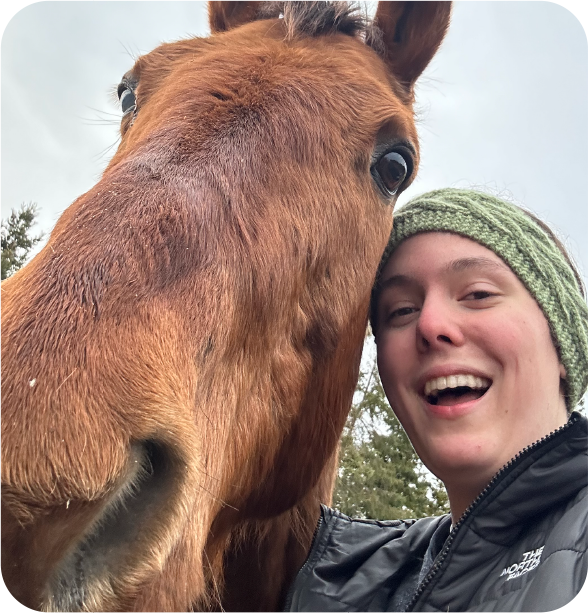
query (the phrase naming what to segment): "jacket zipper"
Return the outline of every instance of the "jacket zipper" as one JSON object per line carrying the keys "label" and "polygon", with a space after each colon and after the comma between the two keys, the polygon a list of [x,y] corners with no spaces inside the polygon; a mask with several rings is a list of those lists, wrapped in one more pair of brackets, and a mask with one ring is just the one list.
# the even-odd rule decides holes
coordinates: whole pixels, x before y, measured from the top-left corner
{"label": "jacket zipper", "polygon": [[478,496],[469,506],[452,529],[441,552],[440,552],[436,561],[426,576],[418,587],[412,599],[405,610],[407,612],[412,611],[418,600],[425,589],[440,569],[448,554],[457,533],[470,515],[474,512],[476,508],[493,487],[521,458],[526,456],[564,431],[576,422],[578,417],[573,412],[566,424],[530,445],[525,448],[520,452],[498,471],[482,492]]}
{"label": "jacket zipper", "polygon": [[321,508],[321,512],[316,526],[313,535],[309,549],[307,557],[302,567],[297,572],[293,582],[288,591],[284,605],[282,611],[289,611],[292,603],[295,582],[297,578],[309,564],[310,559],[315,542],[321,526],[323,522],[323,513]]}

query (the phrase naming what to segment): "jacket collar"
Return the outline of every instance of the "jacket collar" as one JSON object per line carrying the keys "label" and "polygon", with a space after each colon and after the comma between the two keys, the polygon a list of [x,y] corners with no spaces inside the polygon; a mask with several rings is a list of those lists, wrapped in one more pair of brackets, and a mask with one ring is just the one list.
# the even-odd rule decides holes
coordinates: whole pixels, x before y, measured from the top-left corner
{"label": "jacket collar", "polygon": [[490,483],[464,514],[456,527],[465,522],[478,535],[483,534],[485,540],[506,546],[525,528],[525,519],[543,514],[555,505],[575,497],[577,493],[588,485],[587,455],[588,433],[588,420],[578,412],[573,412],[566,424],[557,430],[523,450],[497,473]]}

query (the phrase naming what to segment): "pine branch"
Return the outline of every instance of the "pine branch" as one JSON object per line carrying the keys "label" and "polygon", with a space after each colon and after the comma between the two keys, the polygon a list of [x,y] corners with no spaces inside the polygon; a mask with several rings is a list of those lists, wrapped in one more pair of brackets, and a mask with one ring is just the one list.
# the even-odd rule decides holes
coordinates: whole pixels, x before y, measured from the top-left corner
{"label": "pine branch", "polygon": [[12,209],[10,215],[7,220],[2,220],[0,233],[1,237],[1,276],[2,280],[13,274],[25,264],[32,250],[44,237],[43,233],[37,236],[31,236],[30,232],[38,214],[38,209],[36,203],[21,204],[19,211]]}

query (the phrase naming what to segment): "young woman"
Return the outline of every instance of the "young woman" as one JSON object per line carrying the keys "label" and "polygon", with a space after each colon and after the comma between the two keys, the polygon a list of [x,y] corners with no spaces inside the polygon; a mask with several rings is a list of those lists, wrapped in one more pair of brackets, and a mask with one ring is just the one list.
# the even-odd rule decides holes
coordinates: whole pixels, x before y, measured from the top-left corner
{"label": "young woman", "polygon": [[559,241],[544,224],[517,207],[486,194],[450,188],[425,194],[405,206],[395,217],[394,228],[373,291],[370,317],[377,345],[379,371],[387,397],[424,464],[445,483],[452,513],[442,517],[405,521],[353,520],[324,506],[312,549],[286,600],[288,611],[549,611],[567,604],[579,592],[586,578],[588,535],[588,431],[586,418],[574,410],[588,387],[588,311],[580,279]]}

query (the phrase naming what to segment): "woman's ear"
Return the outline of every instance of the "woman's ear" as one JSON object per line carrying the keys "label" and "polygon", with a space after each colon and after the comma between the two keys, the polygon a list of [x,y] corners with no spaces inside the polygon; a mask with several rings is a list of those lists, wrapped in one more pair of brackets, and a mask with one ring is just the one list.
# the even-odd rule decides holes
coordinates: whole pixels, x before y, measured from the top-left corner
{"label": "woman's ear", "polygon": [[560,363],[559,369],[560,375],[560,379],[565,380],[567,376],[567,373],[565,367]]}

